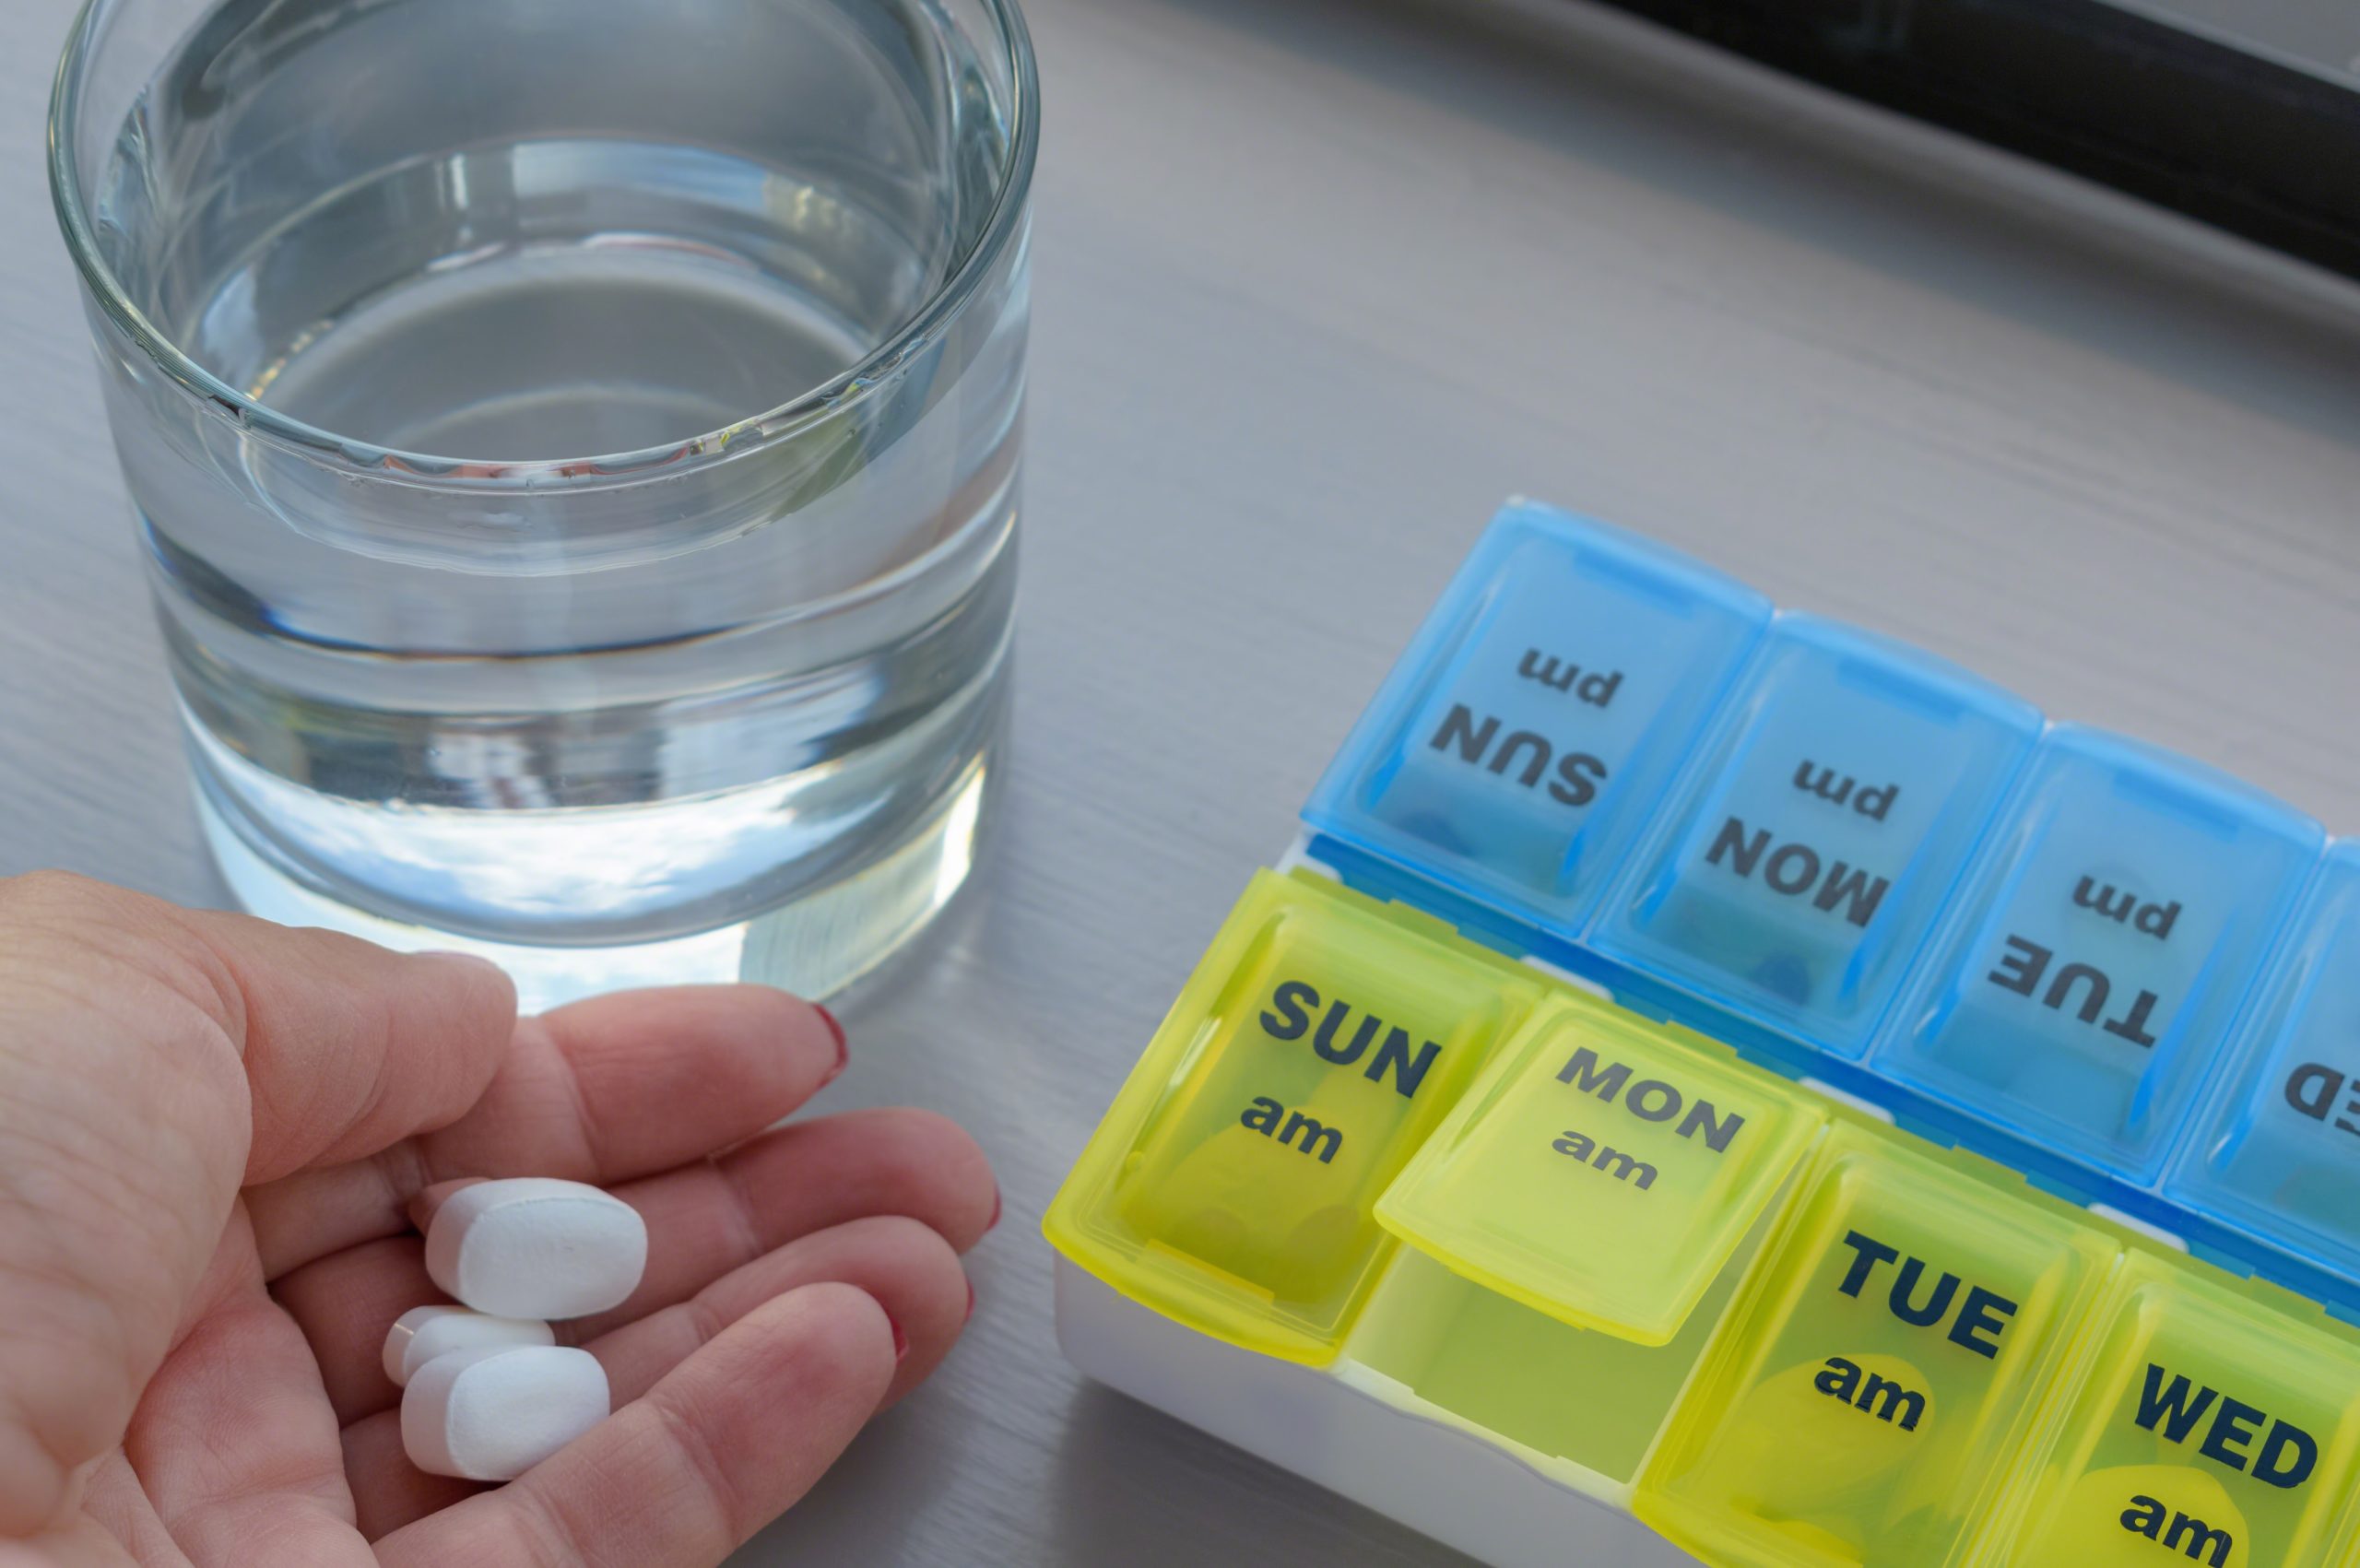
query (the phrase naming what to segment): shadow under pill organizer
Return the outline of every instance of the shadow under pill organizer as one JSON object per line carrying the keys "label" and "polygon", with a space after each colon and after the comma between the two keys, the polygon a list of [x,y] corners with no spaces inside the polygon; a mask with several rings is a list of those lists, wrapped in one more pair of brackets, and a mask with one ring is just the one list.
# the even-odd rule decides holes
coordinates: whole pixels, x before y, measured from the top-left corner
{"label": "shadow under pill organizer", "polygon": [[1496,517],[1316,788],[1284,871],[1257,873],[1049,1209],[1061,1343],[1089,1374],[1493,1563],[1562,1563],[1570,1511],[1605,1503],[1716,1564],[2283,1568],[2360,1566],[2360,845],[2219,772],[2124,738],[2067,724],[1922,651],[1771,604],[1738,583],[1634,536],[1520,501]]}

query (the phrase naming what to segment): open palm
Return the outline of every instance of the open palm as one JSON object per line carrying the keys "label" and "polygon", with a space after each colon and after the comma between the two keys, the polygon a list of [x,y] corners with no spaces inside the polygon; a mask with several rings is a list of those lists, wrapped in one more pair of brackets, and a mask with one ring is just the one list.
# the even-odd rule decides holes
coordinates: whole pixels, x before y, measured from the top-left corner
{"label": "open palm", "polygon": [[[336,1568],[350,1564],[704,1568],[802,1495],[876,1410],[926,1376],[956,1339],[974,1302],[958,1258],[997,1218],[997,1197],[981,1152],[949,1122],[914,1111],[856,1112],[773,1127],[836,1075],[841,1037],[820,1010],[760,986],[696,988],[613,996],[520,1021],[505,977],[470,959],[395,954],[348,938],[174,907],[77,878],[43,875],[0,883],[0,1564]],[[453,1179],[555,1175],[608,1185],[649,1221],[646,1278],[621,1309],[558,1330],[600,1357],[614,1389],[615,1415],[517,1481],[498,1489],[420,1474],[402,1454],[396,1390],[379,1363],[385,1330],[405,1309],[437,1300],[410,1218]]]}

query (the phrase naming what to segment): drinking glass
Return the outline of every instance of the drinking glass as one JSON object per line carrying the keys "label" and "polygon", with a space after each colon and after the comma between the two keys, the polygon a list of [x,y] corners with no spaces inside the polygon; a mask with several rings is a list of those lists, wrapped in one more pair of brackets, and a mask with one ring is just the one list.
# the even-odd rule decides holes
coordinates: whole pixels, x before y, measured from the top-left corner
{"label": "drinking glass", "polygon": [[966,878],[993,811],[1009,685],[1037,91],[1029,40],[1009,0],[90,0],[67,43],[51,117],[53,192],[76,263],[187,737],[201,825],[232,892],[257,914],[412,947],[473,949],[510,966],[533,1003],[643,981],[760,978],[824,996],[869,971],[926,924]]}

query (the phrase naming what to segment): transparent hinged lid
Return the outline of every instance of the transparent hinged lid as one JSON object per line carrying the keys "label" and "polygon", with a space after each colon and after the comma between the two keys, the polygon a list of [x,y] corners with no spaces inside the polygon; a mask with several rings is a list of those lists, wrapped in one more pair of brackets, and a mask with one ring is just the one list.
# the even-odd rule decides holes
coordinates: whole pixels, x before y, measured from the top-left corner
{"label": "transparent hinged lid", "polygon": [[1771,617],[1767,599],[1732,579],[1630,534],[1530,502],[1512,501],[1496,516],[1366,711],[1303,813],[1309,828],[1413,873],[1433,885],[1563,934],[1578,931],[1692,741]]}
{"label": "transparent hinged lid", "polygon": [[1645,1344],[1664,1344],[1680,1329],[1825,1123],[1828,1112],[1813,1094],[1741,1063],[1726,1051],[1581,996],[1564,993],[1529,1017],[1376,1204],[1379,1223],[1457,1272],[1567,1323]]}

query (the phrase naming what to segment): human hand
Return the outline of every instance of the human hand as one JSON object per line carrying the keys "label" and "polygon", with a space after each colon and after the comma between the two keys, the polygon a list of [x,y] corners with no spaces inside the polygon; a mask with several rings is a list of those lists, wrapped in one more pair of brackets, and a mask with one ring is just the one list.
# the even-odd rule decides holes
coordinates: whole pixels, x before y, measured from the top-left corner
{"label": "human hand", "polygon": [[[438,1568],[703,1568],[802,1495],[873,1414],[930,1373],[959,1335],[974,1301],[958,1258],[997,1219],[998,1197],[981,1151],[947,1120],[914,1111],[851,1112],[766,1132],[842,1069],[842,1035],[820,1009],[760,986],[719,986],[616,995],[519,1020],[510,983],[488,963],[444,955],[400,956],[348,937],[180,908],[79,878],[44,873],[0,883],[0,1567],[334,1568],[375,1563]],[[616,1414],[518,1480],[498,1489],[424,1475],[407,1463],[380,1348],[400,1312],[438,1300],[409,1220],[454,1178],[551,1175],[607,1185],[647,1218],[651,1244],[644,1281],[621,1309],[557,1328],[600,1357],[614,1389]]]}

